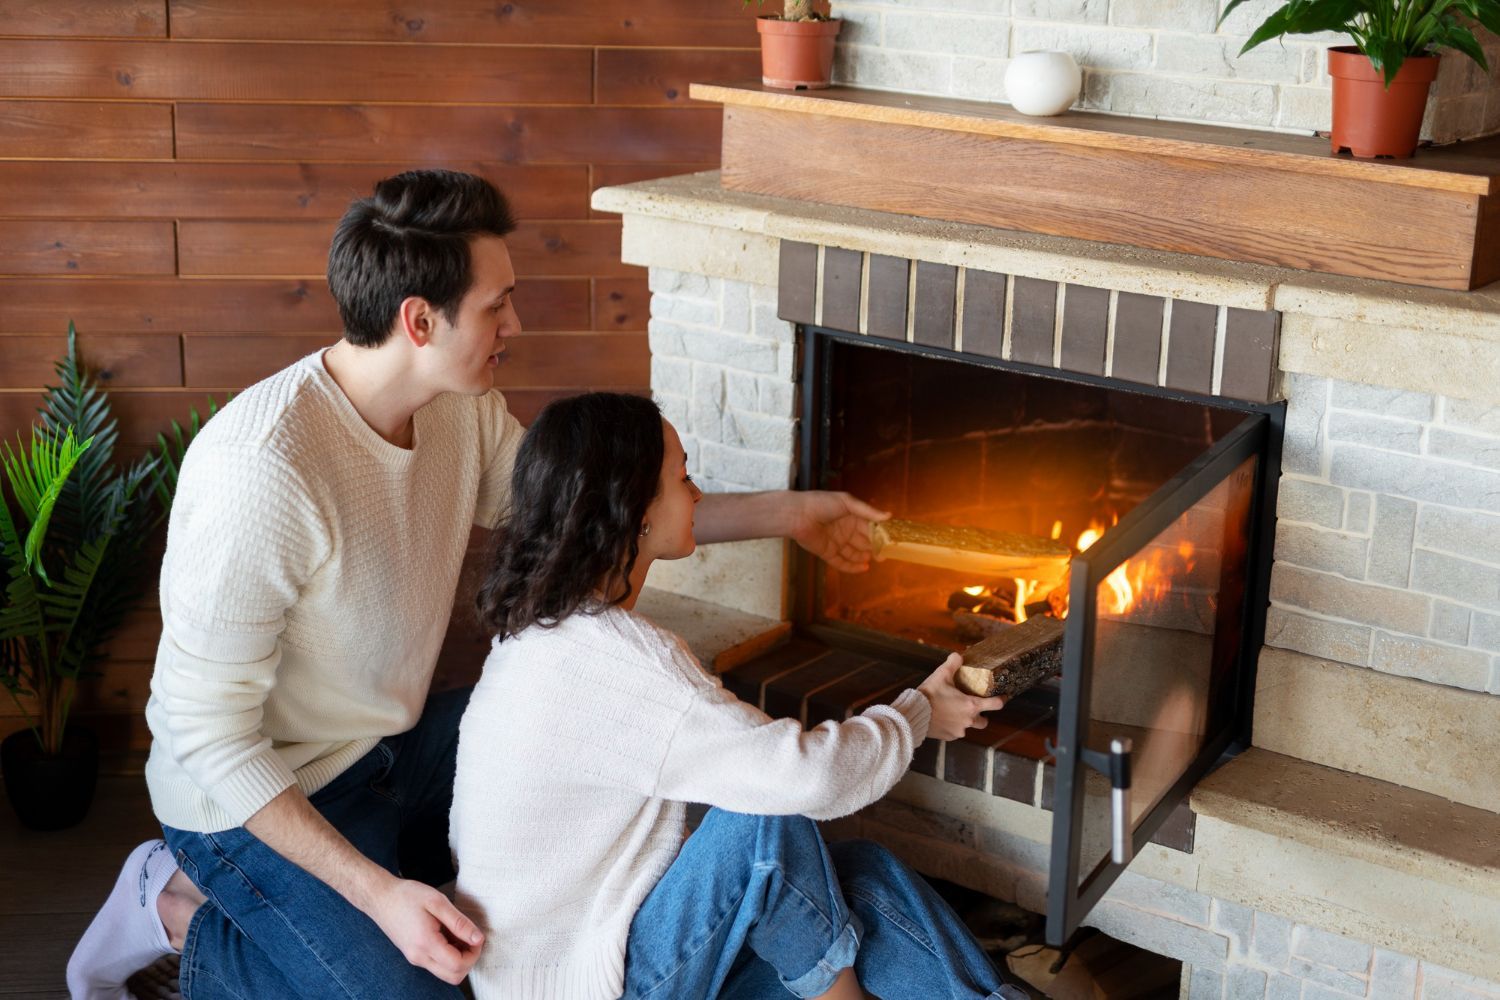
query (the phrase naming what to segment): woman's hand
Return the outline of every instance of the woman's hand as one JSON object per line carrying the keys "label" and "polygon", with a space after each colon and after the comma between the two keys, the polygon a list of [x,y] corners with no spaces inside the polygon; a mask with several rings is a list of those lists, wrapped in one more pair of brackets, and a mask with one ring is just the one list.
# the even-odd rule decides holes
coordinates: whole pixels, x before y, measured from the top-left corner
{"label": "woman's hand", "polygon": [[853,573],[867,571],[872,554],[870,523],[887,520],[891,515],[845,492],[817,491],[797,491],[789,494],[787,502],[791,512],[787,535],[805,549],[842,572]]}
{"label": "woman's hand", "polygon": [[960,738],[968,728],[983,729],[988,723],[981,713],[1001,709],[1006,702],[1000,697],[981,698],[967,694],[957,687],[954,680],[957,670],[963,663],[962,657],[954,652],[917,688],[929,701],[931,708],[931,719],[927,736],[945,741]]}

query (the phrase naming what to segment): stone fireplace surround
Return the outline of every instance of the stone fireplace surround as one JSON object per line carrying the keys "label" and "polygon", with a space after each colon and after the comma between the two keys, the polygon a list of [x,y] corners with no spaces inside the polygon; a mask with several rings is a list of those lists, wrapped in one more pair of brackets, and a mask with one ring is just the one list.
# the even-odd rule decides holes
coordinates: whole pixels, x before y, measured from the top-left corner
{"label": "stone fireplace surround", "polygon": [[[1439,291],[726,192],[713,172],[596,191],[593,207],[625,216],[623,259],[652,269],[652,390],[683,435],[693,472],[712,489],[783,488],[792,482],[796,433],[795,321],[815,323],[829,306],[829,268],[911,262],[908,303],[922,299],[922,274],[953,269],[955,342],[962,345],[965,292],[973,275],[1001,275],[1009,294],[999,350],[1015,351],[1016,282],[1055,282],[1053,363],[1064,364],[1070,288],[1104,290],[1106,374],[1146,381],[1151,371],[1127,345],[1141,340],[1128,318],[1142,302],[1161,301],[1165,351],[1156,355],[1158,385],[1188,369],[1213,392],[1245,374],[1235,351],[1266,358],[1266,396],[1288,402],[1270,614],[1257,684],[1254,747],[1206,779],[1191,797],[1197,825],[1189,851],[1150,845],[1085,923],[1184,963],[1184,997],[1469,997],[1500,995],[1500,697],[1500,457],[1500,293]],[[1034,793],[1021,802],[1008,769],[1001,789],[995,748],[954,743],[888,797],[835,830],[882,839],[924,871],[1042,910],[1052,817],[1043,807],[1046,767],[1033,771]],[[783,630],[788,559],[781,543],[763,542],[706,548],[691,560],[657,567],[657,588],[722,604],[741,630],[747,614]],[[1215,310],[1213,352],[1177,350],[1172,318]],[[812,253],[811,314],[787,315],[782,269],[793,270]],[[1253,348],[1231,336],[1231,315],[1274,317],[1280,343]],[[871,333],[869,292],[858,296],[859,333]],[[907,309],[904,336],[915,341],[919,313]],[[1078,298],[1098,309],[1099,291]]]}

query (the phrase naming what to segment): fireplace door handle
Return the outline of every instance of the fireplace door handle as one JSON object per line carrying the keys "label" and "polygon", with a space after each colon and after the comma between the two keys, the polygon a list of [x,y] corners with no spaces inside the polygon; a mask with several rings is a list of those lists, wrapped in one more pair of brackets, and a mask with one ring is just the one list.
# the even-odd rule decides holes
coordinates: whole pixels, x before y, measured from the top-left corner
{"label": "fireplace door handle", "polygon": [[1114,864],[1124,865],[1130,860],[1131,774],[1130,762],[1133,745],[1130,738],[1116,738],[1111,740],[1109,758],[1109,776],[1111,784],[1111,859]]}
{"label": "fireplace door handle", "polygon": [[[1081,762],[1108,778],[1111,789],[1111,862],[1123,865],[1130,861],[1131,834],[1131,757],[1134,745],[1129,737],[1111,738],[1109,753],[1080,748]],[[1043,742],[1046,750],[1055,757],[1062,757],[1067,748],[1055,746],[1049,738]]]}

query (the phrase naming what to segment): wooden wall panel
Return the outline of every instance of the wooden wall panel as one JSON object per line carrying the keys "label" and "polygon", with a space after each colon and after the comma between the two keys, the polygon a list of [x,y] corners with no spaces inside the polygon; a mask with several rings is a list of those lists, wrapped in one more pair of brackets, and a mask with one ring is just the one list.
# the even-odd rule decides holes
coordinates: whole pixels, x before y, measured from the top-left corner
{"label": "wooden wall panel", "polygon": [[[7,217],[42,217],[230,219],[328,219],[327,234],[352,200],[370,195],[377,181],[416,165],[400,160],[354,164],[320,163],[48,162],[0,160],[0,208]],[[504,191],[518,214],[531,219],[583,218],[588,210],[589,166],[538,166],[457,160],[442,166],[483,176]]]}
{"label": "wooden wall panel", "polygon": [[643,331],[648,328],[650,293],[645,278],[623,278],[619,279],[595,279],[594,284],[594,304],[593,329],[604,331]]}
{"label": "wooden wall panel", "polygon": [[637,105],[689,105],[688,84],[695,81],[722,79],[754,79],[761,74],[760,52],[741,50],[615,48],[599,50],[594,98],[601,103]]}
{"label": "wooden wall panel", "polygon": [[415,93],[432,102],[529,104],[533,103],[586,104],[592,100],[593,52],[589,48],[508,49],[498,54],[493,47],[319,44],[290,46],[249,43],[201,43],[0,39],[0,93],[22,97],[148,100],[303,101],[409,101]]}
{"label": "wooden wall panel", "polygon": [[0,100],[0,150],[8,157],[46,157],[65,158],[170,157],[173,153],[172,108],[166,104],[120,104],[13,100]]}
{"label": "wooden wall panel", "polygon": [[[184,384],[180,338],[176,334],[158,335],[124,335],[92,332],[78,336],[78,350],[86,365],[97,374],[102,384],[110,388],[165,386],[178,386]],[[50,334],[20,335],[0,333],[0,388],[38,388],[57,382],[53,364],[66,350],[65,331]]]}
{"label": "wooden wall panel", "polygon": [[[638,387],[649,382],[649,357],[642,334],[554,333],[527,333],[510,341],[495,383],[505,390],[510,385]],[[183,339],[183,359],[187,386],[213,388],[261,379],[337,340],[336,335],[302,335],[285,337],[187,334]]]}
{"label": "wooden wall panel", "polygon": [[241,105],[185,103],[176,106],[177,154],[180,159],[220,159],[385,160],[399,149],[419,165],[473,158],[532,163],[647,162],[658,160],[706,160],[716,158],[720,140],[721,111],[714,108],[679,109],[503,107],[422,107],[387,105]]}
{"label": "wooden wall panel", "polygon": [[171,0],[172,34],[180,38],[352,40],[445,43],[490,43],[514,45],[667,46],[756,46],[755,7],[732,0],[684,3],[680,0],[634,0],[627,4],[597,0],[412,0],[398,5],[391,0],[258,0],[252,5],[239,0]]}
{"label": "wooden wall panel", "polygon": [[[181,273],[185,275],[282,275],[317,276],[325,274],[332,227],[325,221],[258,222],[193,220],[180,223]],[[506,242],[519,277],[552,276],[634,275],[639,269],[620,262],[620,222],[617,216],[612,221],[522,221]]]}
{"label": "wooden wall panel", "polygon": [[[205,416],[211,393],[202,389],[119,389],[110,392],[111,409],[118,420],[120,436],[116,455],[130,460],[155,446],[157,434],[168,429],[172,420],[185,422],[193,409]],[[0,427],[20,429],[29,426],[42,400],[41,392],[33,390],[0,390]],[[222,404],[224,392],[211,394]]]}
{"label": "wooden wall panel", "polygon": [[175,230],[170,222],[141,221],[21,220],[0,219],[0,275],[170,275],[176,273]]}
{"label": "wooden wall panel", "polygon": [[8,0],[3,9],[5,34],[23,36],[90,36],[165,37],[167,32],[167,0],[105,0],[65,2],[58,0]]}
{"label": "wooden wall panel", "polygon": [[[728,0],[705,4],[665,0],[302,0],[14,0],[0,4],[0,439],[29,426],[73,319],[82,355],[109,387],[127,459],[146,450],[167,425],[335,340],[341,324],[322,276],[335,223],[352,200],[368,196],[377,180],[414,167],[443,167],[481,174],[507,194],[521,224],[508,241],[519,278],[516,300],[524,329],[496,377],[515,415],[527,422],[552,399],[593,388],[649,392],[649,294],[644,270],[620,263],[620,219],[589,208],[595,187],[712,169],[720,162],[720,109],[686,99],[690,81],[757,73],[756,7]],[[108,751],[149,745],[141,710],[159,627],[149,592],[110,650],[104,676],[80,694],[79,719],[97,729]],[[19,728],[20,720],[0,705],[0,734]]]}

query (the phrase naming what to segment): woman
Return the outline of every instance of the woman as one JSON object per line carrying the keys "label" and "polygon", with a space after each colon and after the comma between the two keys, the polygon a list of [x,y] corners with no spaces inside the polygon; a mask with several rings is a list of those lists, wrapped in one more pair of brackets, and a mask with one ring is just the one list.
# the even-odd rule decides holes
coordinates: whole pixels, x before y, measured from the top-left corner
{"label": "woman", "polygon": [[[470,976],[477,997],[571,998],[755,996],[862,997],[860,982],[885,998],[1025,996],[1002,983],[970,935],[929,888],[887,853],[871,844],[835,845],[843,865],[830,858],[811,819],[844,816],[883,796],[906,771],[915,747],[928,735],[952,740],[1002,701],[965,696],[951,682],[959,657],[951,657],[919,687],[841,724],[827,722],[806,733],[795,720],[773,720],[726,691],[675,636],[631,611],[653,560],[683,558],[693,552],[693,509],[702,494],[692,482],[678,435],[650,401],[633,396],[597,393],[554,402],[543,411],[521,442],[513,477],[510,515],[497,532],[496,552],[477,603],[495,641],[462,723],[450,833],[459,869],[457,903],[483,927],[487,944]],[[715,806],[684,844],[684,802]]]}

